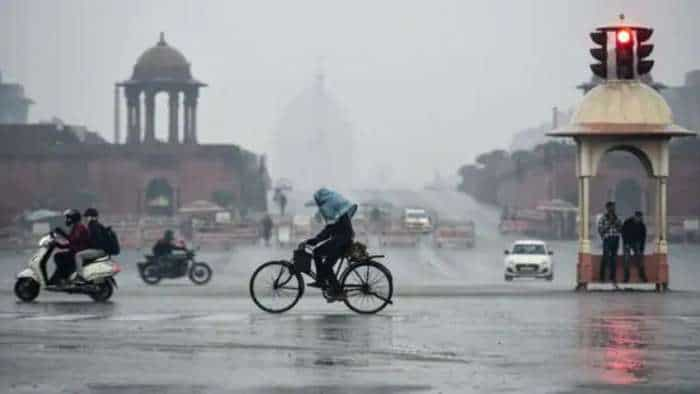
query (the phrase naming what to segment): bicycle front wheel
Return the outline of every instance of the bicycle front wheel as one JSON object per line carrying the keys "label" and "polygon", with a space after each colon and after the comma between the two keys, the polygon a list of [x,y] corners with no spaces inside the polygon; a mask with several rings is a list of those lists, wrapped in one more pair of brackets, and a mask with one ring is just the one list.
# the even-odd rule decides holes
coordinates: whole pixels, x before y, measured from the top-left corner
{"label": "bicycle front wheel", "polygon": [[341,280],[342,287],[346,294],[345,303],[350,309],[358,313],[365,314],[373,314],[379,312],[391,303],[391,298],[393,294],[393,282],[392,275],[386,267],[379,263],[372,261],[367,261],[351,265],[343,275]]}
{"label": "bicycle front wheel", "polygon": [[296,272],[291,263],[284,261],[272,261],[264,264],[257,268],[250,279],[250,294],[255,304],[261,309],[269,313],[282,313],[294,307],[303,294],[304,288],[304,282],[301,274]]}

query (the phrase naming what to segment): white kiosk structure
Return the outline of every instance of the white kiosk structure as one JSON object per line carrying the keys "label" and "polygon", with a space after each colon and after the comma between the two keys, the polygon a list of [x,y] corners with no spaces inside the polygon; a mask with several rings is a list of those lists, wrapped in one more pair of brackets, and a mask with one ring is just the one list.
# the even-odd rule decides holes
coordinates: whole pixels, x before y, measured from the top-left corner
{"label": "white kiosk structure", "polygon": [[[601,256],[592,254],[590,230],[591,226],[591,208],[589,203],[590,179],[597,174],[600,161],[608,152],[625,151],[633,154],[640,160],[648,175],[656,180],[657,193],[655,214],[656,229],[654,250],[643,257],[648,283],[655,283],[657,291],[667,289],[669,281],[667,231],[667,181],[669,174],[669,143],[672,137],[694,136],[696,133],[673,124],[672,113],[664,98],[649,86],[637,80],[609,80],[599,85],[585,95],[570,123],[547,134],[552,137],[573,137],[577,145],[576,174],[578,178],[579,204],[579,245],[577,271],[577,289],[587,289],[587,284],[604,281],[598,275]],[[621,279],[623,267],[622,261],[617,262],[617,277]],[[634,271],[630,281],[640,283],[640,279]]]}

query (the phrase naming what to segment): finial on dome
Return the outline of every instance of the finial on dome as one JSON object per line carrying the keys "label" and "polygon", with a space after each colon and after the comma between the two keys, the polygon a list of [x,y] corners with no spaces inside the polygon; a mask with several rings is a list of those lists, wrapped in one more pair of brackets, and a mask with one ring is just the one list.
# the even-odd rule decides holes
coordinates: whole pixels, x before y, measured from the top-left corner
{"label": "finial on dome", "polygon": [[165,43],[164,32],[160,32],[160,38],[158,44],[159,46],[163,46],[167,45],[166,41]]}

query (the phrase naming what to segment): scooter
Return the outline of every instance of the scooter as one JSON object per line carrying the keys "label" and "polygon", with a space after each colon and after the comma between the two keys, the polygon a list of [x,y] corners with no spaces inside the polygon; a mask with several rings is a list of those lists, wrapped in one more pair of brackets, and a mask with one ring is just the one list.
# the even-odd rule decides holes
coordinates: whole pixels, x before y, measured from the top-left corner
{"label": "scooter", "polygon": [[210,266],[204,262],[195,260],[195,252],[191,250],[187,250],[184,254],[176,254],[169,256],[167,261],[160,261],[157,257],[150,255],[145,255],[146,261],[137,263],[140,275],[143,281],[151,286],[157,284],[164,278],[173,279],[188,276],[191,281],[197,285],[203,285],[209,282],[212,276],[212,270]]}
{"label": "scooter", "polygon": [[72,294],[85,294],[91,297],[95,302],[104,302],[110,299],[117,284],[114,276],[120,272],[121,268],[117,263],[112,261],[111,256],[107,256],[91,260],[86,260],[81,271],[82,280],[64,285],[55,285],[47,284],[48,280],[43,274],[41,267],[46,265],[56,249],[62,248],[57,239],[56,233],[52,231],[39,241],[39,249],[29,260],[28,267],[19,273],[14,288],[15,296],[25,302],[31,302],[39,295],[40,289],[56,292],[62,292]]}

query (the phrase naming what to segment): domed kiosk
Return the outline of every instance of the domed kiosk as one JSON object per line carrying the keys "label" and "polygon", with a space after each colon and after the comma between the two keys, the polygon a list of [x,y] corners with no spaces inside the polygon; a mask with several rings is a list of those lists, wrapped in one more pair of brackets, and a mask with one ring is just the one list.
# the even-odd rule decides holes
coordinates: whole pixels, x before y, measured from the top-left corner
{"label": "domed kiosk", "polygon": [[[671,111],[665,100],[655,90],[639,80],[609,80],[595,87],[584,96],[569,124],[547,134],[556,137],[572,137],[577,145],[577,157],[576,168],[579,185],[579,247],[577,271],[577,289],[586,289],[589,283],[604,282],[598,275],[601,256],[592,254],[589,232],[591,213],[589,203],[590,178],[596,176],[600,162],[607,153],[615,151],[625,151],[631,153],[640,160],[648,175],[656,179],[657,187],[657,197],[655,213],[656,233],[656,243],[654,253],[645,255],[643,262],[645,266],[649,283],[655,283],[657,290],[667,289],[669,282],[667,232],[667,179],[669,175],[669,143],[672,137],[695,136],[693,132],[674,124]],[[639,277],[632,277],[632,282],[641,283]],[[622,263],[617,263],[618,270],[622,271]]]}
{"label": "domed kiosk", "polygon": [[[184,96],[184,115],[183,120],[184,126],[182,142],[189,144],[197,143],[197,130],[196,111],[199,88],[207,85],[192,77],[190,64],[182,53],[165,41],[164,34],[161,32],[160,38],[155,46],[146,50],[138,59],[130,79],[117,84],[117,89],[123,87],[127,103],[127,137],[126,142],[130,144],[155,142],[155,98],[158,93],[164,92],[169,95],[169,118],[168,143],[179,143],[179,117],[180,95]],[[141,107],[142,95],[145,107],[145,132],[142,139],[141,126]],[[115,127],[118,131],[118,106],[117,118]],[[116,132],[115,139],[119,141],[119,136]]]}

